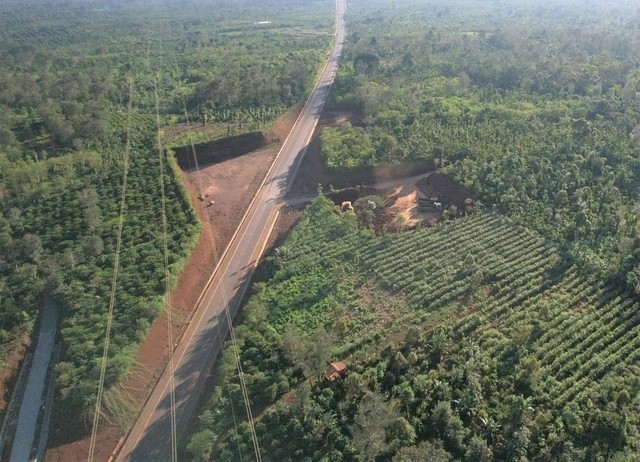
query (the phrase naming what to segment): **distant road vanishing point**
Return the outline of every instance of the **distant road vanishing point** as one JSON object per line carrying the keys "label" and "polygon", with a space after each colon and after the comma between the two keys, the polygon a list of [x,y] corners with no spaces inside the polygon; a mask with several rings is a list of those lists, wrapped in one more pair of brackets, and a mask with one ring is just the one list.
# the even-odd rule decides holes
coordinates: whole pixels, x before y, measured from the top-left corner
{"label": "distant road vanishing point", "polygon": [[228,332],[224,311],[226,302],[233,317],[236,313],[253,271],[265,247],[278,215],[278,210],[295,176],[298,166],[315,129],[335,75],[344,40],[345,26],[344,14],[346,6],[345,0],[337,0],[335,42],[326,64],[311,94],[243,220],[222,257],[191,321],[174,351],[174,371],[167,367],[163,372],[133,427],[125,439],[116,460],[121,461],[160,461],[171,460],[171,439],[170,388],[172,373],[175,397],[178,440],[183,435],[194,412],[212,367]]}

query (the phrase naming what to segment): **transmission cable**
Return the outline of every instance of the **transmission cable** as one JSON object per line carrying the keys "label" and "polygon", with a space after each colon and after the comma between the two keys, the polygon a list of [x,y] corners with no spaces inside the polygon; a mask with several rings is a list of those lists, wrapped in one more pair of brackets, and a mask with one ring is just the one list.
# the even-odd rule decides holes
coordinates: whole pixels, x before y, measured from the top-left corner
{"label": "transmission cable", "polygon": [[127,108],[127,126],[124,157],[123,162],[123,171],[118,224],[113,270],[106,329],[103,345],[103,352],[102,356],[98,389],[88,456],[88,461],[92,462],[94,458],[97,433],[101,412],[101,406],[104,390],[104,386],[108,356],[115,303],[117,282],[122,241],[122,232],[123,228],[126,203],[126,196],[131,140],[132,103],[133,85],[133,78],[131,77],[129,81],[129,96]]}
{"label": "transmission cable", "polygon": [[[246,385],[243,374],[237,347],[235,343],[235,335],[228,307],[229,303],[226,293],[226,289],[223,278],[221,282],[224,307],[226,316],[229,321],[229,327],[232,334],[232,340],[235,346],[234,351],[242,389],[251,434],[257,461],[261,462],[261,457],[250,404],[248,391]],[[170,339],[170,386],[171,418],[172,454],[173,459],[177,458],[177,438],[176,423],[175,400],[175,390],[173,356],[173,343]],[[183,96],[182,101],[188,125],[188,133],[194,159],[198,181],[201,189],[201,176],[192,135],[192,129],[186,107],[186,103]],[[160,136],[159,97],[157,93],[158,81],[158,76],[156,73],[156,79],[154,83],[154,92],[156,100],[156,117],[159,151],[162,158],[162,150]],[[214,240],[211,239],[215,261],[219,262],[219,258]],[[171,325],[170,313],[167,310],[168,318],[168,324]],[[222,339],[219,322],[217,326],[220,338]],[[164,212],[164,224],[166,227],[166,212]],[[236,426],[236,442],[239,444]],[[176,61],[176,66],[179,74],[179,68]],[[232,409],[234,416],[235,423],[235,411]],[[211,222],[209,216],[207,221]],[[173,334],[169,334],[171,339]],[[210,223],[210,230],[212,223]]]}
{"label": "transmission cable", "polygon": [[[256,458],[258,462],[262,462],[259,444],[253,418],[248,391],[247,389],[238,348],[235,336],[235,331],[229,308],[229,302],[227,296],[225,279],[221,277],[220,284],[223,301],[224,310],[231,336],[232,349],[236,360],[236,368],[238,372],[250,432]],[[183,95],[182,100],[183,110],[188,127],[188,135],[193,159],[196,172],[196,177],[201,197],[203,193],[201,173],[194,142],[192,135],[191,120],[186,106],[186,102]],[[212,250],[214,254],[214,260],[219,264],[221,263],[212,234],[210,234],[211,237]],[[210,233],[213,228],[213,224],[210,215],[206,213]],[[174,56],[176,70],[178,74],[180,72],[177,60]],[[220,325],[219,321],[217,325],[219,337],[222,339]],[[239,444],[236,427],[236,440],[239,448]],[[235,411],[234,413],[234,422],[235,420]]]}
{"label": "transmission cable", "polygon": [[[164,260],[165,282],[165,293],[164,302],[167,321],[169,359],[170,417],[171,446],[172,462],[177,462],[177,429],[176,412],[174,351],[172,310],[169,299],[170,291],[169,266],[168,262],[169,258],[167,231],[166,198],[164,182],[164,154],[161,137],[161,123],[160,119],[158,90],[159,72],[155,72],[154,89],[156,120],[156,127],[157,147],[159,156],[162,215]],[[158,69],[162,70],[163,64],[163,55],[162,36],[158,36],[159,64]]]}
{"label": "transmission cable", "polygon": [[160,133],[160,122],[158,88],[158,74],[155,75],[154,88],[156,119],[156,139],[159,158],[159,177],[161,196],[161,207],[162,225],[164,268],[164,282],[165,288],[164,305],[167,322],[169,357],[170,382],[169,386],[170,394],[171,453],[173,462],[177,462],[177,440],[175,386],[174,377],[174,355],[172,315],[169,299],[170,292],[169,257],[167,231],[166,201],[164,179],[164,155]]}

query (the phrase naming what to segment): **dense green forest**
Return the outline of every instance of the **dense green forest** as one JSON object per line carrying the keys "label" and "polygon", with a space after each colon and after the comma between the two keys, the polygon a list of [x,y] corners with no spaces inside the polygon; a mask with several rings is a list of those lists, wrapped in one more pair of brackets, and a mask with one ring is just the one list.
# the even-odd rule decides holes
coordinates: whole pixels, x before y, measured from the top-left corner
{"label": "dense green forest", "polygon": [[[330,45],[333,22],[332,1],[260,1],[260,9],[254,0],[230,2],[212,1],[189,2],[139,1],[125,2],[82,2],[5,1],[0,6],[0,217],[0,360],[23,334],[32,330],[44,297],[54,298],[62,306],[61,336],[64,348],[58,370],[56,413],[68,428],[86,429],[83,419],[94,407],[112,278],[118,226],[123,219],[122,242],[105,397],[107,415],[123,409],[116,384],[130,371],[137,346],[162,308],[164,298],[159,154],[156,140],[157,130],[183,121],[224,127],[213,137],[259,129],[302,100]],[[197,240],[200,227],[170,153],[163,151],[171,277],[174,284]],[[119,216],[125,164],[128,168],[124,215]],[[156,126],[156,88],[159,102],[160,126]],[[187,141],[164,139],[166,145]],[[272,21],[267,25],[256,25],[261,20]]]}
{"label": "dense green forest", "polygon": [[354,112],[352,123],[323,132],[323,151],[328,165],[335,168],[375,164],[382,161],[433,159],[448,173],[475,192],[484,206],[505,213],[521,224],[532,227],[572,251],[572,255],[586,267],[640,291],[640,104],[640,13],[635,2],[530,2],[430,1],[385,3],[353,0],[349,7],[348,35],[341,68],[331,95],[332,106]]}
{"label": "dense green forest", "polygon": [[[216,371],[217,384],[199,420],[200,428],[186,447],[192,460],[236,461],[250,458],[253,449],[236,368],[235,351],[240,357],[263,461],[399,461],[633,460],[640,450],[640,303],[631,292],[595,277],[583,276],[580,269],[542,237],[499,215],[482,213],[440,223],[435,227],[378,236],[358,226],[354,212],[339,212],[330,200],[319,198],[309,207],[287,241],[267,261],[268,282],[260,284],[244,311],[244,323],[236,328],[237,350],[229,344]],[[321,379],[330,361],[345,361],[349,370],[334,382]]]}

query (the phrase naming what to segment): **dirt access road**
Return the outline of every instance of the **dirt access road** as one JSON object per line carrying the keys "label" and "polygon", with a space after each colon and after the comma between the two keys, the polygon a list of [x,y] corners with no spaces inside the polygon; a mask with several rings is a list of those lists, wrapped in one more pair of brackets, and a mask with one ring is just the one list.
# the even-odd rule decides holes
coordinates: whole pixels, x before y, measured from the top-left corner
{"label": "dirt access road", "polygon": [[336,0],[336,32],[334,48],[308,100],[265,180],[220,262],[197,310],[174,352],[174,369],[166,368],[118,454],[117,461],[158,461],[171,460],[171,435],[170,390],[174,391],[178,439],[182,436],[194,411],[210,370],[228,330],[224,307],[228,306],[231,317],[235,315],[252,273],[263,251],[276,220],[282,200],[291,185],[301,158],[314,130],[336,72],[344,38],[344,20],[345,0]]}

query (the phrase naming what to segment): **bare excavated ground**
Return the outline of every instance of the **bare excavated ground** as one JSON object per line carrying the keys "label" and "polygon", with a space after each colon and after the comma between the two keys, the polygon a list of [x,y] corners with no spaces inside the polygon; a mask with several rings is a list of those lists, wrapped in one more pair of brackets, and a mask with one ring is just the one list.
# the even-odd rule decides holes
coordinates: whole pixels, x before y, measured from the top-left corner
{"label": "bare excavated ground", "polygon": [[6,347],[7,353],[0,370],[0,422],[3,417],[8,405],[20,371],[20,367],[31,344],[31,338],[26,332],[17,339],[13,341]]}
{"label": "bare excavated ground", "polygon": [[325,192],[335,188],[340,192],[329,194],[330,198],[339,205],[341,201],[353,201],[368,194],[376,194],[382,196],[388,205],[382,218],[388,230],[405,230],[420,225],[433,225],[442,218],[442,212],[427,212],[419,208],[418,199],[435,195],[447,197],[446,202],[454,204],[463,212],[466,198],[473,198],[471,192],[449,178],[435,171],[436,167],[433,161],[399,163],[395,164],[383,163],[375,166],[341,170],[331,169],[326,166],[322,155],[320,138],[324,129],[328,127],[336,127],[347,122],[358,124],[357,118],[352,112],[325,110],[321,116],[314,134],[310,142],[289,196],[289,202],[293,204],[303,204],[305,197],[314,196],[320,184]]}
{"label": "bare excavated ground", "polygon": [[203,167],[198,171],[193,170],[185,174],[186,180],[190,185],[190,189],[195,190],[200,183],[203,196],[199,201],[203,216],[203,220],[207,220],[214,235],[218,255],[221,254],[235,231],[277,153],[277,147],[275,146],[250,153],[238,158],[226,160],[221,163]]}
{"label": "bare excavated ground", "polygon": [[[221,159],[213,149],[220,146],[210,144],[195,147],[199,169],[192,168],[182,172],[183,180],[190,194],[192,203],[204,228],[196,246],[169,299],[172,310],[174,343],[176,343],[195,307],[197,301],[207,283],[219,257],[224,251],[265,176],[280,148],[280,144],[286,137],[298,116],[294,111],[276,120],[265,137],[272,144],[246,154],[243,145],[228,144]],[[163,315],[157,318],[140,346],[136,358],[136,365],[122,387],[138,408],[142,407],[168,359],[169,350],[167,317]],[[80,435],[69,434],[62,423],[53,422],[50,435],[52,447],[46,451],[45,461],[83,461],[87,458],[90,440],[86,432]],[[113,454],[125,433],[117,426],[102,423],[97,436],[95,460],[106,461]],[[232,155],[235,148],[241,155]]]}
{"label": "bare excavated ground", "polygon": [[391,229],[399,230],[406,229],[411,229],[421,224],[434,225],[442,216],[442,212],[426,212],[419,209],[418,199],[420,192],[415,183],[407,182],[399,182],[398,185],[392,188],[386,192],[385,198],[392,203],[387,209],[392,218],[390,223]]}

